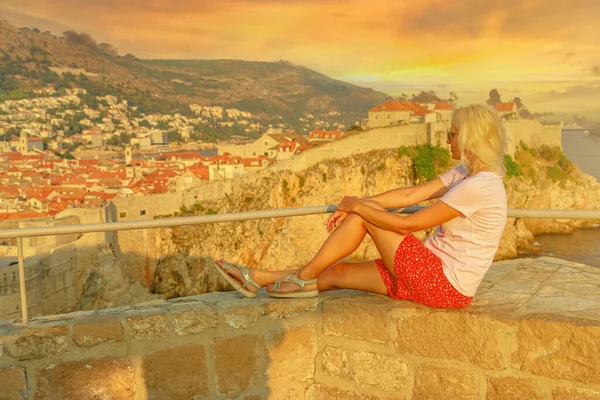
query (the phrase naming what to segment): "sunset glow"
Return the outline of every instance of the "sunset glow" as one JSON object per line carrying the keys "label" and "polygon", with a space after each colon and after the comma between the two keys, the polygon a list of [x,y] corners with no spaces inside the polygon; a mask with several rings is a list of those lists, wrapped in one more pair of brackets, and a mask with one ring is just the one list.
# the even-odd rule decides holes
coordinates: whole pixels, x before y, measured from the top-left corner
{"label": "sunset glow", "polygon": [[308,67],[331,77],[382,91],[392,95],[432,89],[444,97],[452,90],[457,92],[460,103],[483,102],[490,88],[497,88],[506,100],[519,95],[533,111],[593,112],[600,109],[600,31],[597,25],[600,3],[596,0],[527,0],[511,2],[492,2],[476,0],[372,1],[303,0],[287,1],[265,0],[140,1],[23,0],[5,0],[0,8],[0,18],[18,26],[36,27],[60,35],[66,30],[90,33],[97,41],[111,43],[123,54],[131,53],[140,58],[284,60]]}

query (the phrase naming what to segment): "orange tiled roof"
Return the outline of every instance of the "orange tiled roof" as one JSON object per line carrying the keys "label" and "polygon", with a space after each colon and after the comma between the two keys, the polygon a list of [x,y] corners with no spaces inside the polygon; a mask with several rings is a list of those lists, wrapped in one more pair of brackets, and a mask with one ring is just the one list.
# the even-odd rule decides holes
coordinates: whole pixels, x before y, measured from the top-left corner
{"label": "orange tiled roof", "polygon": [[434,111],[425,109],[420,109],[422,110],[418,110],[413,113],[412,116],[424,116],[428,114],[434,113]]}
{"label": "orange tiled roof", "polygon": [[515,102],[500,102],[495,104],[495,109],[499,112],[508,112],[513,111],[513,110],[515,106]]}
{"label": "orange tiled roof", "polygon": [[404,102],[396,100],[390,100],[369,110],[369,112],[392,111],[416,111],[424,108],[423,107],[413,102]]}
{"label": "orange tiled roof", "polygon": [[452,104],[445,102],[433,102],[434,106],[435,105],[434,109],[437,110],[454,110],[455,108]]}
{"label": "orange tiled roof", "polygon": [[31,211],[24,211],[26,212],[10,213],[1,213],[0,216],[0,221],[4,221],[22,219],[40,218],[48,215],[48,213],[39,213]]}

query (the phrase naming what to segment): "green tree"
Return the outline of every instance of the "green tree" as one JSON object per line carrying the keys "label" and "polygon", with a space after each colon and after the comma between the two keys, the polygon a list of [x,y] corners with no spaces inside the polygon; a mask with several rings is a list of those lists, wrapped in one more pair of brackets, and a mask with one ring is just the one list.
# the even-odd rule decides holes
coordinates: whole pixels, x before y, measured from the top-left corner
{"label": "green tree", "polygon": [[130,139],[129,135],[126,134],[128,133],[122,132],[119,136],[120,144],[128,144],[130,143]]}
{"label": "green tree", "polygon": [[493,107],[498,103],[501,102],[501,96],[498,91],[497,89],[493,89],[491,90],[490,90],[488,99],[486,101],[487,104]]}
{"label": "green tree", "polygon": [[171,131],[167,133],[168,141],[169,143],[174,142],[181,142],[183,141],[182,137],[180,133],[176,131]]}
{"label": "green tree", "polygon": [[15,127],[12,127],[7,130],[6,131],[3,136],[5,140],[9,141],[14,137],[19,137],[20,135],[20,129],[19,129]]}

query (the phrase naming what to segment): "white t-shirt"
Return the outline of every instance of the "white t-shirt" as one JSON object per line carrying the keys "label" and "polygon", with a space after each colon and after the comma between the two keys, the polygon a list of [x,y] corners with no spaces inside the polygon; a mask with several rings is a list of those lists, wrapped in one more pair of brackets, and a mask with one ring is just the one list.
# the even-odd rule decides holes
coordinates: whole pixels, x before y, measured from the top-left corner
{"label": "white t-shirt", "polygon": [[502,178],[493,172],[480,172],[472,176],[468,176],[468,172],[464,166],[460,165],[441,176],[441,180],[449,190],[440,200],[460,212],[459,216],[437,227],[434,235],[426,239],[423,245],[440,258],[443,264],[443,272],[451,284],[461,293],[467,296],[474,296],[480,283],[490,266],[498,247],[507,219],[507,200]]}

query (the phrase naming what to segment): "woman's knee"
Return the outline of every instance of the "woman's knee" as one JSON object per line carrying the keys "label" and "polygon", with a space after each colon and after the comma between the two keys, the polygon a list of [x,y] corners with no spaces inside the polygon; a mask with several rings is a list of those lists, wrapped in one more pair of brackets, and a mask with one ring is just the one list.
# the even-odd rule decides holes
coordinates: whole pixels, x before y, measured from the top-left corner
{"label": "woman's knee", "polygon": [[330,281],[334,284],[343,280],[345,276],[347,276],[350,267],[350,263],[346,262],[341,262],[332,266],[322,273],[325,274],[325,278]]}

